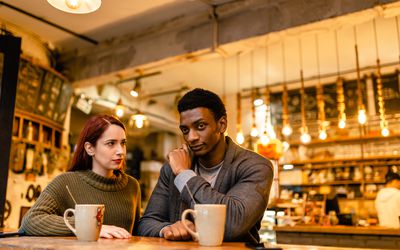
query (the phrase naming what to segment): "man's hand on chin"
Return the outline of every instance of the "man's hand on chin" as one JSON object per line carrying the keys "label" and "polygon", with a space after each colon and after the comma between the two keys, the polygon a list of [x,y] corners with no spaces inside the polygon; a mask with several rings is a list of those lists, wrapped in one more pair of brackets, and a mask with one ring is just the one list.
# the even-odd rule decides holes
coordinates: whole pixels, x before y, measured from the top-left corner
{"label": "man's hand on chin", "polygon": [[178,148],[173,150],[168,154],[167,158],[174,174],[175,174],[175,176],[179,174],[183,171],[190,169],[192,161],[187,144],[182,144],[182,146]]}
{"label": "man's hand on chin", "polygon": [[[189,240],[193,239],[191,235],[186,229],[183,225],[181,221],[177,221],[177,222],[169,226],[165,227],[162,231],[162,233],[165,239],[173,241]],[[186,224],[191,230],[195,231],[195,227],[193,223],[191,221],[187,220],[186,219]]]}

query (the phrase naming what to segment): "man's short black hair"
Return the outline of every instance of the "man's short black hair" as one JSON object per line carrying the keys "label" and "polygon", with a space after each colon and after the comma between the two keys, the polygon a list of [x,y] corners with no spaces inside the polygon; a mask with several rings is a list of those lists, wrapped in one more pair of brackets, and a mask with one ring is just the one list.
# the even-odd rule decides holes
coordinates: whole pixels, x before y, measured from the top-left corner
{"label": "man's short black hair", "polygon": [[387,184],[388,183],[394,180],[400,180],[400,176],[399,173],[394,172],[390,171],[386,174],[385,179]]}
{"label": "man's short black hair", "polygon": [[199,88],[196,88],[186,93],[179,101],[178,104],[178,109],[179,113],[189,110],[197,108],[202,107],[209,109],[214,114],[214,118],[217,120],[226,115],[226,110],[224,105],[222,101],[218,95],[208,90],[203,89]]}

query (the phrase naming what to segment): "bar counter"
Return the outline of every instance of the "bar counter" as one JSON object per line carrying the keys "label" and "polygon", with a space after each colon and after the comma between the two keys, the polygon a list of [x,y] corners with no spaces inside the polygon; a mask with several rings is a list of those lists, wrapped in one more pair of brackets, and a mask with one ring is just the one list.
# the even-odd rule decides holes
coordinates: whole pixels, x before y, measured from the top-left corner
{"label": "bar counter", "polygon": [[[183,242],[174,242],[165,240],[161,238],[143,237],[133,237],[130,239],[125,240],[113,239],[100,239],[96,242],[83,242],[79,241],[74,237],[32,237],[25,236],[21,237],[16,237],[0,238],[0,249],[65,249],[74,250],[97,249],[141,249],[148,250],[169,249],[173,250],[194,249],[203,249],[226,250],[230,249],[234,250],[245,249],[250,249],[245,247],[244,243],[234,242],[224,242],[222,246],[214,247],[202,247],[196,242],[189,241]],[[342,247],[329,247],[309,246],[287,245],[280,244],[280,247],[285,250],[304,250],[308,249],[319,250],[332,250],[347,249]]]}
{"label": "bar counter", "polygon": [[392,229],[383,227],[375,226],[361,227],[336,225],[338,226],[299,225],[294,226],[277,226],[273,228],[276,233],[276,238],[278,243],[285,244],[300,244],[315,245],[334,246],[353,247],[372,248],[400,249],[400,229]]}

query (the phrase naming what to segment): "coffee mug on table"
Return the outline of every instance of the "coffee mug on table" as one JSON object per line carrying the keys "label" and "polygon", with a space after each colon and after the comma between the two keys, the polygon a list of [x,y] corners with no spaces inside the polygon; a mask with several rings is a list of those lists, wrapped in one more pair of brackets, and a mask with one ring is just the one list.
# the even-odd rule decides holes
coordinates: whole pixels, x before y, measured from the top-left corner
{"label": "coffee mug on table", "polygon": [[[198,240],[200,245],[205,246],[218,246],[222,244],[224,236],[225,223],[226,219],[226,205],[216,204],[195,204],[194,209],[188,209],[183,212],[182,216],[182,220],[183,226],[187,229],[190,234]],[[192,230],[186,225],[185,221],[188,214],[192,214],[194,218],[195,223],[196,233]]]}
{"label": "coffee mug on table", "polygon": [[[68,228],[77,236],[78,240],[85,241],[96,241],[98,240],[103,221],[105,205],[101,204],[77,204],[74,209],[70,208],[64,211],[64,221]],[[67,219],[68,213],[73,213],[75,217],[75,228],[71,226],[71,225]]]}

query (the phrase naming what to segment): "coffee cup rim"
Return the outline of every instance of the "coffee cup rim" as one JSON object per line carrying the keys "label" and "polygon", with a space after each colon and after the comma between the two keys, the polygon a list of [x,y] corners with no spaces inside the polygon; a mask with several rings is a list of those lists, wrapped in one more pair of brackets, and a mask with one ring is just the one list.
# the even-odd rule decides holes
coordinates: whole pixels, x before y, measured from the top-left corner
{"label": "coffee cup rim", "polygon": [[210,206],[217,207],[226,207],[226,204],[195,204],[194,207],[199,206],[209,206],[212,207]]}

